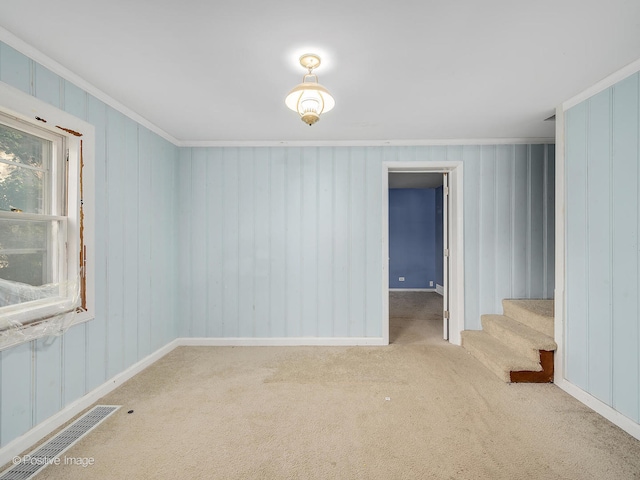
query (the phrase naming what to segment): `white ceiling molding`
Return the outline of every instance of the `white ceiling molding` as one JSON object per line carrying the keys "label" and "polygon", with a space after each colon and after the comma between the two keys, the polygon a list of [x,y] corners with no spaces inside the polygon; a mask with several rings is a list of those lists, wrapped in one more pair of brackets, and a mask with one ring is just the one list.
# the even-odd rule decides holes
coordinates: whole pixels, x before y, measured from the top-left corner
{"label": "white ceiling molding", "polygon": [[608,88],[614,85],[620,81],[640,71],[640,59],[638,59],[600,81],[572,98],[562,103],[562,109],[565,111]]}
{"label": "white ceiling molding", "polygon": [[45,67],[54,73],[92,95],[111,107],[135,121],[163,138],[177,146],[181,146],[180,141],[140,115],[111,97],[90,83],[27,43],[20,39],[4,28],[0,26],[0,41],[10,46],[19,52]]}
{"label": "white ceiling molding", "polygon": [[251,141],[189,141],[180,143],[184,147],[364,147],[397,146],[409,147],[416,146],[453,146],[476,145],[502,145],[525,144],[555,144],[555,138],[492,138],[460,139],[450,139],[396,140],[350,140],[340,141],[336,140],[330,141]]}

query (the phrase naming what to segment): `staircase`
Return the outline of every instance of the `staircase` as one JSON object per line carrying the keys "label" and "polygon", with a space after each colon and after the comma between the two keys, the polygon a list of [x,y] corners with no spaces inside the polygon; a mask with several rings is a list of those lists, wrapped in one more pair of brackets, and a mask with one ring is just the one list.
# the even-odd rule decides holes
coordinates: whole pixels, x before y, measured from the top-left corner
{"label": "staircase", "polygon": [[462,331],[462,346],[505,382],[548,383],[553,382],[554,352],[557,348],[554,338],[554,307],[553,300],[520,300],[504,299],[502,302],[504,315],[481,315],[483,331]]}

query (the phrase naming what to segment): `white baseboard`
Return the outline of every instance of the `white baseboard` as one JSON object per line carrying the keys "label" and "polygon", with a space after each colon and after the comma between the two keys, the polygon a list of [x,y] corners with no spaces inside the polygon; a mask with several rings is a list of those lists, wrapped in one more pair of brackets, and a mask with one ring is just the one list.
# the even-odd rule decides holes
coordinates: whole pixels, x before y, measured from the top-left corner
{"label": "white baseboard", "polygon": [[204,337],[202,338],[182,338],[178,339],[181,346],[377,346],[388,345],[384,341],[382,337],[275,337],[271,338],[267,337],[260,338],[246,337],[224,337],[212,338]]}
{"label": "white baseboard", "polygon": [[435,288],[436,293],[441,294],[439,295],[444,295],[444,287],[442,285],[436,284],[436,290]]}
{"label": "white baseboard", "polygon": [[12,458],[27,450],[43,438],[86,409],[105,395],[109,393],[171,351],[179,345],[179,340],[174,340],[146,357],[77,400],[71,403],[21,436],[15,439],[0,449],[0,466],[10,462]]}
{"label": "white baseboard", "polygon": [[437,290],[433,288],[389,288],[390,291],[403,292],[401,291],[408,292],[434,292]]}
{"label": "white baseboard", "polygon": [[581,402],[640,441],[640,425],[617,411],[608,405],[594,397],[580,388],[564,379],[560,379],[553,382],[560,388]]}

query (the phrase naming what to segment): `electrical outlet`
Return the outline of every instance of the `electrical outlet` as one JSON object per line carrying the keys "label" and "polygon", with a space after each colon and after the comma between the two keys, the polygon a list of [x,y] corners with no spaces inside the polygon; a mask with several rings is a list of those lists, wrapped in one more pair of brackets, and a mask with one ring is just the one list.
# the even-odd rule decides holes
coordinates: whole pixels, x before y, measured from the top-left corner
{"label": "electrical outlet", "polygon": [[399,281],[402,282],[406,281],[405,280],[405,277],[399,277]]}
{"label": "electrical outlet", "polygon": [[432,281],[430,281],[429,284],[430,287],[433,287],[434,286],[434,282]]}

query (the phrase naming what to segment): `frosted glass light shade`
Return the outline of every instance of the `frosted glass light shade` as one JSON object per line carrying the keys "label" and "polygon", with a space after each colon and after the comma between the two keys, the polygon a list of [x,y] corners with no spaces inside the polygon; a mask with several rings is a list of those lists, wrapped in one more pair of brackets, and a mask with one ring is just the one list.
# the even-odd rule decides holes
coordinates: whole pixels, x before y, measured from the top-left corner
{"label": "frosted glass light shade", "polygon": [[294,111],[300,112],[299,104],[307,98],[317,98],[323,106],[323,108],[319,113],[327,112],[334,108],[335,104],[335,100],[328,90],[323,86],[315,82],[304,82],[294,87],[289,93],[285,99],[286,106]]}
{"label": "frosted glass light shade", "polygon": [[[289,93],[285,99],[285,103],[290,109],[299,113],[303,121],[309,125],[316,123],[322,113],[329,111],[335,106],[335,100],[327,89],[318,83],[316,75],[307,75],[302,83],[293,88]],[[315,77],[315,81],[306,81],[308,77]]]}

